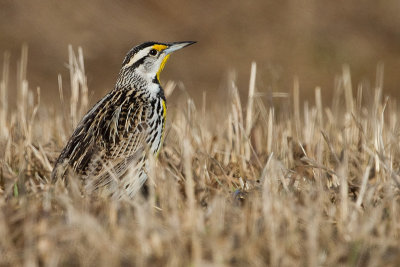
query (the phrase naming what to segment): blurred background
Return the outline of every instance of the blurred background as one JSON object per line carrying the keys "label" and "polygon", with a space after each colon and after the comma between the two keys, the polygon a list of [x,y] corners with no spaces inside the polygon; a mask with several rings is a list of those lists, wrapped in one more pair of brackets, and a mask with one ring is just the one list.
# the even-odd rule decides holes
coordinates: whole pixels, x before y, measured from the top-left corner
{"label": "blurred background", "polygon": [[237,82],[243,95],[247,95],[251,61],[255,60],[258,64],[257,81],[257,91],[291,91],[295,75],[299,78],[301,97],[313,99],[315,86],[321,86],[324,99],[331,97],[335,75],[340,75],[344,62],[350,66],[354,88],[358,82],[374,85],[377,63],[384,63],[385,75],[384,83],[385,93],[397,96],[400,80],[400,1],[391,0],[379,1],[372,0],[360,1],[263,1],[188,1],[180,0],[158,1],[102,1],[0,0],[0,58],[6,50],[11,53],[11,78],[15,77],[16,62],[20,55],[22,43],[29,45],[28,78],[30,88],[41,87],[43,100],[48,102],[58,96],[57,74],[61,74],[66,88],[69,82],[69,74],[66,64],[68,60],[68,45],[72,44],[75,49],[82,45],[85,57],[85,67],[93,103],[113,87],[124,56],[131,47],[145,41],[153,40],[162,42],[194,40],[198,43],[173,55],[161,76],[163,83],[169,80],[182,81],[189,94],[198,99],[204,90],[209,95],[224,96],[229,71],[234,70],[237,75]]}

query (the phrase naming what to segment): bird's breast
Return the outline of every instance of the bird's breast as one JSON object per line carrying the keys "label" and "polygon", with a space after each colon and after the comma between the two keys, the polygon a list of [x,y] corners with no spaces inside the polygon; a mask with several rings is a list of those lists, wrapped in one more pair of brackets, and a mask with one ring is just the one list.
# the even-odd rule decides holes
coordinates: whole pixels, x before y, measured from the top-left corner
{"label": "bird's breast", "polygon": [[149,132],[148,136],[146,140],[147,143],[151,149],[152,153],[157,154],[159,150],[163,140],[164,131],[165,127],[166,113],[166,103],[162,98],[158,98],[151,103],[151,109],[150,115],[148,119]]}

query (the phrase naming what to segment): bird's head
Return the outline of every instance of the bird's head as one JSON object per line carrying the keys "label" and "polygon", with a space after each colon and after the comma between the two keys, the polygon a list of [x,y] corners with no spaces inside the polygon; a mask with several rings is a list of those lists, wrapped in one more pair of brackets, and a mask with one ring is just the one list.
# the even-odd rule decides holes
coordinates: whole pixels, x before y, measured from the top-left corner
{"label": "bird's head", "polygon": [[183,42],[164,43],[154,42],[146,42],[131,49],[126,56],[122,64],[122,68],[120,73],[119,82],[124,84],[127,82],[131,82],[135,79],[132,77],[138,77],[142,79],[146,82],[160,82],[159,76],[165,65],[171,53],[194,43],[193,41],[187,41]]}

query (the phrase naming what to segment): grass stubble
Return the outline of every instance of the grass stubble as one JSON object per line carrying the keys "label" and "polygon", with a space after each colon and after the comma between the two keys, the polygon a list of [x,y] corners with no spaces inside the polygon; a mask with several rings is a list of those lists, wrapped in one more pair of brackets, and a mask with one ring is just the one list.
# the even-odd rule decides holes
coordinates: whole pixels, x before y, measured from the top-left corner
{"label": "grass stubble", "polygon": [[[116,201],[97,195],[88,195],[80,190],[79,183],[72,177],[67,185],[60,183],[51,186],[48,182],[54,161],[76,125],[89,107],[89,92],[86,82],[82,49],[69,49],[70,91],[64,92],[62,77],[58,76],[60,99],[51,106],[40,103],[40,88],[30,89],[26,80],[28,52],[25,46],[17,63],[17,82],[14,89],[9,86],[9,55],[5,53],[0,89],[0,266],[53,266],[57,265],[106,266],[190,266],[299,266],[395,266],[400,264],[399,147],[399,112],[395,99],[383,96],[383,67],[378,65],[375,86],[361,84],[353,91],[349,67],[345,66],[341,75],[336,78],[331,104],[323,106],[321,88],[315,88],[315,105],[300,102],[300,86],[296,79],[289,93],[270,92],[267,96],[256,89],[256,64],[252,63],[247,106],[243,105],[233,77],[229,78],[226,88],[227,101],[210,106],[205,92],[199,109],[185,92],[173,90],[184,87],[171,81],[164,85],[167,97],[182,97],[175,107],[169,108],[165,142],[159,156],[150,165],[147,197],[139,195],[133,200]],[[8,102],[11,90],[16,92],[15,108]]]}

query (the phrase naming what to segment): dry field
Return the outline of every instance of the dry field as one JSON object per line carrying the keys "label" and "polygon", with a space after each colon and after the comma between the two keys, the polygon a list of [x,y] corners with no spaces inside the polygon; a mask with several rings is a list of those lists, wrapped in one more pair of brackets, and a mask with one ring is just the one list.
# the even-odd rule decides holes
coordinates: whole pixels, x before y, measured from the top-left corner
{"label": "dry field", "polygon": [[[399,161],[400,151],[398,107],[394,99],[385,96],[383,89],[383,67],[378,65],[374,85],[369,87],[352,82],[349,69],[344,66],[342,75],[337,78],[332,100],[326,106],[322,103],[321,89],[315,88],[315,105],[300,101],[299,85],[296,79],[290,92],[267,94],[257,91],[255,63],[251,68],[248,101],[241,100],[233,77],[226,84],[226,102],[208,106],[207,93],[197,107],[181,85],[169,82],[165,85],[166,95],[181,98],[180,104],[169,109],[166,140],[159,156],[152,163],[149,172],[148,192],[131,200],[116,201],[79,191],[79,184],[73,178],[68,185],[48,183],[53,162],[79,120],[93,102],[86,84],[83,56],[80,51],[69,50],[70,86],[59,85],[60,97],[50,106],[40,102],[40,89],[30,88],[26,79],[27,51],[25,47],[18,63],[18,76],[15,88],[10,88],[9,59],[5,56],[1,79],[0,104],[0,266],[206,266],[398,266],[400,262],[400,240]],[[16,91],[16,103],[10,103],[8,95]]]}

